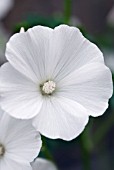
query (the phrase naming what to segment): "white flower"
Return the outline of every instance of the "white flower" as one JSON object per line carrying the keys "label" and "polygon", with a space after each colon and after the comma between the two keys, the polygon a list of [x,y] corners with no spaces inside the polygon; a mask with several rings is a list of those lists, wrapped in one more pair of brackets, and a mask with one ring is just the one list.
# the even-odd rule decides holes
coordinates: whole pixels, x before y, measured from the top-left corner
{"label": "white flower", "polygon": [[13,6],[14,2],[14,0],[0,0],[0,19],[1,19],[6,16],[6,15]]}
{"label": "white flower", "polygon": [[6,62],[5,54],[6,42],[8,41],[9,37],[8,33],[7,33],[2,24],[0,24],[0,65]]}
{"label": "white flower", "polygon": [[104,64],[103,56],[99,49],[92,43],[85,39],[78,29],[74,27],[70,27],[65,25],[62,25],[55,28],[54,30],[50,28],[39,26],[30,29],[24,33],[19,33],[13,36],[7,44],[6,55],[8,62],[2,66],[0,74],[0,89],[2,98],[1,103],[2,108],[11,115],[17,118],[28,119],[33,118],[33,124],[40,133],[52,139],[59,138],[66,140],[71,140],[80,134],[83,130],[88,121],[89,115],[96,117],[97,116],[102,115],[108,106],[108,101],[112,94],[112,83],[111,72]]}
{"label": "white flower", "polygon": [[41,139],[39,134],[32,126],[30,122],[31,121],[17,120],[11,117],[0,109],[0,170],[32,170],[30,163],[31,162],[35,159],[39,152],[41,147]]}
{"label": "white flower", "polygon": [[38,158],[31,164],[33,169],[34,170],[57,170],[57,169],[53,163],[44,159],[40,158]]}
{"label": "white flower", "polygon": [[107,23],[112,26],[114,26],[114,6],[112,6],[112,8],[109,13],[107,17]]}
{"label": "white flower", "polygon": [[104,50],[104,58],[106,65],[110,68],[113,73],[114,73],[114,51],[112,50],[105,50],[104,48],[103,52]]}
{"label": "white flower", "polygon": [[69,23],[70,25],[80,27],[78,26],[82,26],[82,23],[80,19],[75,16],[71,16]]}
{"label": "white flower", "polygon": [[[5,55],[6,44],[9,39],[9,35],[8,32],[7,32],[2,24],[0,24],[0,65],[1,65],[7,61]],[[20,33],[24,32],[24,28],[21,28],[20,32],[22,32]]]}

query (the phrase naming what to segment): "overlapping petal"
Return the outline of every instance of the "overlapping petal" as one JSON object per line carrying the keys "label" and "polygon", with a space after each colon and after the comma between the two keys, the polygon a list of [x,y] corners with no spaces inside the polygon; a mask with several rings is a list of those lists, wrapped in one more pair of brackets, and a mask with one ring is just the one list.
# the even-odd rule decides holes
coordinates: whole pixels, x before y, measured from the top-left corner
{"label": "overlapping petal", "polygon": [[26,76],[30,78],[35,82],[40,81],[44,81],[46,77],[45,78],[46,74],[46,68],[45,59],[48,55],[47,50],[48,52],[49,42],[52,33],[52,29],[45,27],[39,26],[28,30],[27,32],[23,33],[19,33],[14,35],[7,44],[6,52],[6,56],[11,65],[20,72]]}
{"label": "overlapping petal", "polygon": [[40,26],[34,27],[26,32],[22,34],[15,34],[10,40],[7,45],[6,54],[6,56],[8,60],[12,65],[16,69],[20,72],[21,72],[34,81],[41,80],[39,81],[44,81],[48,78],[61,79],[68,74],[89,62],[94,61],[103,63],[104,62],[102,53],[100,51],[97,47],[86,39],[77,28],[64,25],[62,25],[57,27],[53,30],[49,28]]}
{"label": "overlapping petal", "polygon": [[53,97],[49,99],[45,97],[45,101],[40,112],[33,120],[33,124],[38,131],[40,131],[40,133],[47,137],[52,138],[54,139],[59,138],[66,140],[71,140],[79,135],[84,129],[88,121],[88,117],[86,109],[81,105],[74,101],[66,98],[60,97]]}
{"label": "overlapping petal", "polygon": [[38,114],[39,111],[42,105],[42,97],[39,91],[39,82],[36,84],[30,79],[25,76],[16,70],[8,63],[7,63],[2,66],[2,71],[0,72],[1,80],[0,78],[1,90],[0,88],[1,96],[3,97],[1,101],[2,108],[11,115],[17,118],[31,118]]}
{"label": "overlapping petal", "polygon": [[88,114],[94,116],[98,116],[104,113],[108,106],[108,101],[109,99],[112,95],[112,88],[113,90],[112,83],[112,78],[110,70],[104,65],[99,63],[94,63],[91,63],[84,66],[67,76],[58,83],[59,95],[65,97],[72,99],[81,104],[88,110]]}
{"label": "overlapping petal", "polygon": [[[50,39],[50,46],[48,58],[47,62],[47,66],[49,67],[47,70],[52,76],[54,80],[58,80],[57,81],[63,78],[70,73],[75,70],[83,66],[84,65],[89,63],[93,61],[93,62],[104,63],[104,61],[102,53],[95,44],[92,43],[83,36],[79,29],[75,27],[71,27],[64,25],[60,25],[53,30],[53,35]],[[50,72],[49,70],[50,68]]]}

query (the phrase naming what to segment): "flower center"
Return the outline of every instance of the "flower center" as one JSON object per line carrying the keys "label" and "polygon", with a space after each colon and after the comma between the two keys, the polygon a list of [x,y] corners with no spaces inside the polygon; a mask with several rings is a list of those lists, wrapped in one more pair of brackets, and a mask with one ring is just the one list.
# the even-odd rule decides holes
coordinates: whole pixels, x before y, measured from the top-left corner
{"label": "flower center", "polygon": [[5,149],[3,145],[1,143],[0,146],[0,157],[4,155],[5,151]]}
{"label": "flower center", "polygon": [[56,87],[56,83],[50,80],[48,81],[46,81],[43,85],[39,86],[41,87],[42,94],[50,95],[55,91]]}

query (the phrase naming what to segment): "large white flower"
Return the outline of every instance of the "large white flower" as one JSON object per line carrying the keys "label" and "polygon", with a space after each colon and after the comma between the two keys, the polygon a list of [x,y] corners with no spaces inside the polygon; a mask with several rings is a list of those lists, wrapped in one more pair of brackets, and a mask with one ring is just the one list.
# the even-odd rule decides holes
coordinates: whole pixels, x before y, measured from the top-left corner
{"label": "large white flower", "polygon": [[41,147],[41,139],[39,134],[32,126],[30,122],[30,121],[21,120],[17,120],[11,117],[0,109],[0,170],[32,170],[30,163],[31,162],[35,159],[39,152]]}
{"label": "large white flower", "polygon": [[0,89],[2,98],[1,103],[2,108],[11,115],[17,118],[28,119],[33,118],[33,124],[40,133],[50,138],[61,138],[65,140],[71,140],[80,134],[83,130],[88,121],[89,115],[96,117],[97,116],[102,115],[108,106],[108,101],[112,94],[112,83],[111,72],[104,64],[103,56],[99,49],[85,38],[77,28],[64,25],[62,25],[52,29],[45,27],[37,26],[28,30],[27,32],[15,34],[10,40],[7,45],[6,54],[7,60],[10,61],[2,66],[0,74]]}
{"label": "large white flower", "polygon": [[41,158],[37,158],[31,165],[32,165],[33,170],[57,170],[57,169],[53,163],[47,160]]}
{"label": "large white flower", "polygon": [[0,19],[1,19],[6,16],[6,15],[13,6],[14,2],[14,0],[0,0]]}

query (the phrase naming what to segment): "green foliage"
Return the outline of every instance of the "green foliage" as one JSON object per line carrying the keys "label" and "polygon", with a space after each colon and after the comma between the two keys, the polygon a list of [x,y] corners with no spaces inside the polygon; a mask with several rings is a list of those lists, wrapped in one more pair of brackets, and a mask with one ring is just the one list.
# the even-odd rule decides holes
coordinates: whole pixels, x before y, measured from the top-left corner
{"label": "green foliage", "polygon": [[26,28],[24,29],[27,30],[32,27],[35,26],[40,25],[45,26],[49,26],[47,27],[53,28],[63,23],[63,19],[60,17],[61,18],[50,17],[46,17],[35,15],[30,15],[26,18],[27,19],[22,22],[16,25],[15,29],[14,27],[14,32],[19,32],[21,27],[22,27]]}

